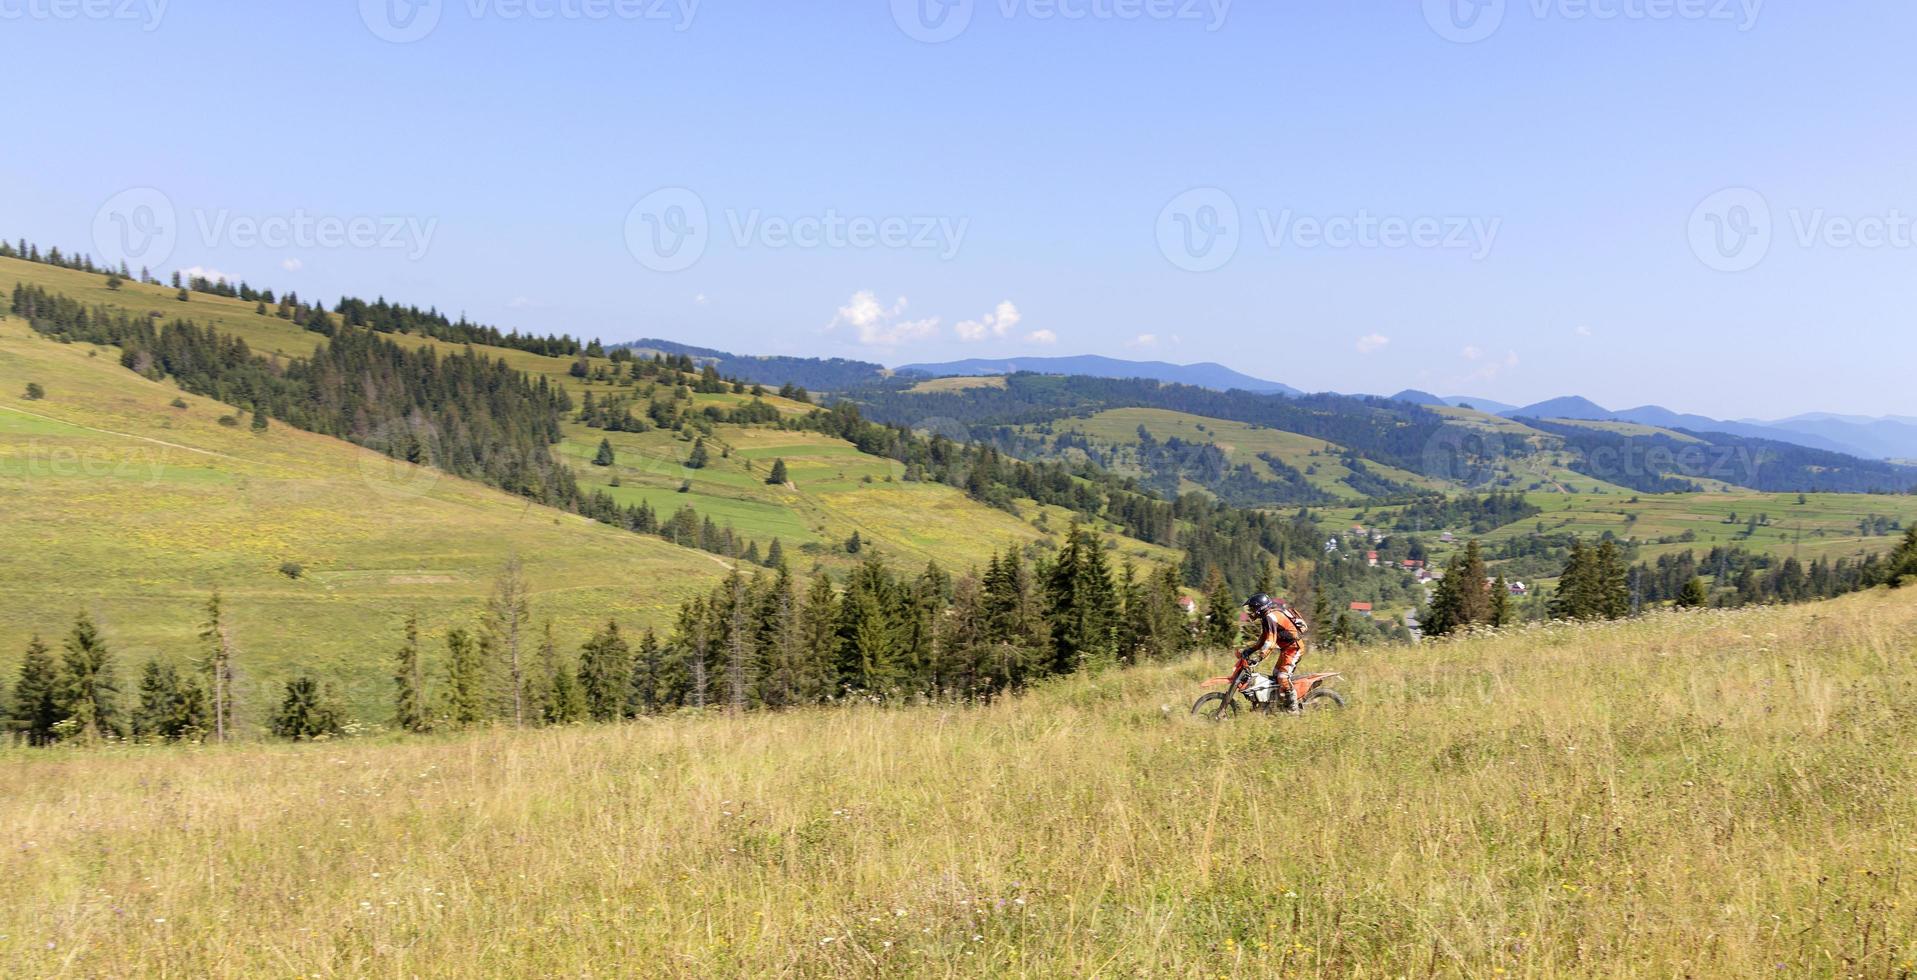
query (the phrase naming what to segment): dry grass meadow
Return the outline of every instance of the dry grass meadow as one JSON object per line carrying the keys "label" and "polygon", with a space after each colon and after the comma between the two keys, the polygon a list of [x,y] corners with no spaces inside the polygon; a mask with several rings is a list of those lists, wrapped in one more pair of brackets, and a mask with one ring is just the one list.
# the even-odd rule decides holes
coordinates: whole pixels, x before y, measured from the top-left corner
{"label": "dry grass meadow", "polygon": [[1191,661],[1066,682],[990,708],[856,708],[746,717],[686,716],[627,726],[294,746],[1,752],[0,977],[784,976],[1909,977],[1917,935],[1917,589],[1784,610],[1661,616],[1625,625],[1539,628],[1498,637],[1340,657],[1349,712],[1204,726],[1182,716],[1213,663]]}

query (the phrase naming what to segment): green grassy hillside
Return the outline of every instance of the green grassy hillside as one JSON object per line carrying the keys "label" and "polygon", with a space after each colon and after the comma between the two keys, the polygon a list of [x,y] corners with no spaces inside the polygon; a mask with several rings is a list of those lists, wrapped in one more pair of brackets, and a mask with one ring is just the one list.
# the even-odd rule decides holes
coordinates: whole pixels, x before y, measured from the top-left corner
{"label": "green grassy hillside", "polygon": [[[725,563],[712,556],[606,527],[334,440],[274,424],[264,433],[218,423],[236,410],[139,377],[120,366],[115,350],[57,343],[33,333],[15,317],[0,322],[0,526],[7,558],[0,567],[0,671],[10,671],[33,632],[55,639],[82,608],[95,615],[120,658],[123,682],[132,683],[134,666],[151,656],[180,661],[198,653],[196,634],[208,592],[225,591],[245,664],[249,709],[263,714],[273,684],[298,670],[336,681],[365,718],[385,718],[385,652],[397,644],[403,617],[417,610],[432,633],[472,617],[509,554],[526,561],[539,617],[552,619],[569,642],[609,615],[638,625],[666,625],[675,604],[724,573]],[[43,386],[47,397],[29,402],[21,396],[29,381]],[[304,567],[298,580],[279,571],[286,562]]]}
{"label": "green grassy hillside", "polygon": [[[124,682],[151,656],[183,662],[197,653],[201,607],[212,588],[225,589],[249,665],[247,709],[257,720],[286,676],[305,671],[337,684],[361,719],[385,720],[391,686],[384,663],[407,612],[420,611],[434,646],[449,626],[470,622],[508,555],[522,555],[535,590],[535,615],[554,620],[562,643],[573,646],[608,616],[630,627],[668,627],[675,607],[731,567],[724,558],[606,527],[281,424],[254,434],[238,411],[142,378],[120,366],[117,349],[55,343],[0,315],[0,523],[16,556],[0,567],[0,671],[10,671],[33,632],[55,637],[82,607],[95,614],[120,656]],[[714,425],[707,468],[685,468],[691,444],[674,432],[606,433],[569,419],[555,454],[572,465],[585,489],[602,489],[624,504],[650,503],[663,519],[684,505],[766,548],[778,537],[795,569],[843,571],[874,551],[905,569],[936,560],[955,573],[970,570],[1010,543],[1049,547],[1070,523],[1063,511],[1043,513],[1028,501],[1018,515],[976,503],[951,486],[905,481],[898,465],[829,436],[760,426]],[[244,338],[255,351],[305,357],[322,338],[240,301],[200,293],[181,304],[171,290],[131,283],[110,291],[101,276],[0,258],[0,289],[25,281],[92,303],[190,318]],[[575,400],[633,393],[630,387],[572,377],[573,359],[487,348],[486,352],[568,388]],[[1121,556],[1149,563],[1178,561],[1176,552],[1109,533]],[[738,407],[754,395],[701,393],[693,407]],[[590,462],[603,436],[616,447],[615,467]],[[762,399],[789,416],[812,409],[768,394]],[[789,483],[770,487],[766,476],[779,458],[786,461]],[[419,337],[394,339],[450,351],[459,346]],[[45,387],[47,398],[29,402],[22,395],[29,381]],[[855,557],[844,546],[855,531],[869,548]],[[298,580],[279,572],[287,562],[303,566]],[[217,423],[224,414],[241,418],[237,429]]]}

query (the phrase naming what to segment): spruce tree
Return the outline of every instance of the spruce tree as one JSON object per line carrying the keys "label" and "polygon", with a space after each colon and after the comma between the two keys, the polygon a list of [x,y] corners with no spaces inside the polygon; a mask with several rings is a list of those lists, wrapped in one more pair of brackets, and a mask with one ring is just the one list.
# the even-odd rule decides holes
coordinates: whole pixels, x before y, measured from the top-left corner
{"label": "spruce tree", "polygon": [[788,481],[787,465],[783,459],[776,459],[766,482],[770,485],[785,485]]}
{"label": "spruce tree", "polygon": [[684,467],[691,469],[704,469],[709,463],[709,455],[703,436],[695,439],[694,445]]}
{"label": "spruce tree", "polygon": [[1606,539],[1600,546],[1597,553],[1594,587],[1595,617],[1614,620],[1626,618],[1631,612],[1631,598],[1628,569],[1621,549],[1614,540]]}
{"label": "spruce tree", "polygon": [[764,565],[769,568],[775,570],[783,570],[787,567],[781,540],[775,537],[766,552]]}
{"label": "spruce tree", "polygon": [[1222,572],[1214,567],[1207,582],[1205,639],[1209,645],[1217,647],[1235,647],[1240,639],[1239,612],[1241,604],[1230,591]]}
{"label": "spruce tree", "polygon": [[594,466],[609,467],[614,465],[616,460],[615,454],[608,438],[602,438],[593,461]]}
{"label": "spruce tree", "polygon": [[200,670],[206,681],[206,691],[211,703],[211,732],[216,742],[225,742],[237,733],[234,725],[235,711],[234,683],[236,670],[229,627],[224,618],[221,594],[216,590],[209,598],[206,608],[207,620],[201,626],[199,636],[207,648],[206,657],[199,662]]}
{"label": "spruce tree", "polygon": [[1702,608],[1709,604],[1709,594],[1707,585],[1701,577],[1692,577],[1685,584],[1675,601],[1676,607],[1682,609]]}
{"label": "spruce tree", "polygon": [[79,737],[89,741],[103,737],[125,737],[125,728],[120,709],[118,678],[111,652],[88,615],[82,611],[64,646],[60,708],[63,718],[73,720]]}
{"label": "spruce tree", "polygon": [[1490,612],[1489,625],[1500,628],[1510,625],[1513,621],[1514,612],[1511,605],[1510,587],[1503,574],[1499,574],[1491,586],[1490,597]]}
{"label": "spruce tree", "polygon": [[462,726],[474,725],[485,717],[484,700],[483,666],[478,645],[464,628],[454,628],[447,633],[448,662],[447,669],[447,714],[453,723]]}
{"label": "spruce tree", "polygon": [[287,682],[282,701],[271,722],[271,731],[275,736],[296,741],[305,741],[334,736],[342,732],[345,722],[344,715],[331,691],[324,688],[310,676],[302,676]]}
{"label": "spruce tree", "polygon": [[489,650],[501,660],[496,671],[504,675],[504,714],[512,718],[516,726],[523,727],[528,713],[525,706],[526,684],[522,655],[523,635],[530,620],[529,588],[521,559],[516,554],[509,557],[496,582],[482,618],[482,628]]}
{"label": "spruce tree", "polygon": [[621,634],[616,621],[609,620],[604,628],[594,634],[582,648],[578,670],[580,685],[589,717],[596,721],[613,721],[621,717],[630,692],[632,677],[632,659],[630,649]]}
{"label": "spruce tree", "polygon": [[59,666],[42,640],[36,635],[30,640],[21,664],[13,698],[12,715],[13,727],[24,733],[30,745],[41,746],[52,744],[56,737],[54,726],[66,717],[61,712],[61,692],[64,686]]}
{"label": "spruce tree", "polygon": [[430,729],[430,718],[427,705],[423,662],[419,645],[418,618],[416,613],[408,616],[404,629],[404,641],[395,654],[395,723],[401,730],[417,733]]}
{"label": "spruce tree", "polygon": [[552,622],[547,620],[540,649],[540,670],[543,676],[543,694],[536,700],[539,717],[547,724],[571,724],[586,720],[587,710],[584,695],[577,681],[576,667],[566,662],[558,647],[554,634]]}
{"label": "spruce tree", "polygon": [[1463,624],[1471,626],[1492,623],[1492,601],[1489,591],[1487,567],[1483,559],[1480,544],[1475,538],[1468,543],[1458,570],[1462,577],[1457,587]]}
{"label": "spruce tree", "polygon": [[[655,713],[659,707],[659,685],[664,667],[662,646],[655,632],[649,629],[641,638],[634,656],[632,678],[625,712],[628,717],[638,717]],[[583,698],[580,708],[583,715]]]}
{"label": "spruce tree", "polygon": [[1906,531],[1905,539],[1892,554],[1888,566],[1888,579],[1894,588],[1906,584],[1906,579],[1917,578],[1917,524]]}
{"label": "spruce tree", "polygon": [[180,680],[177,670],[170,665],[164,665],[157,661],[148,661],[144,666],[137,694],[137,704],[131,716],[131,734],[135,740],[165,740],[180,697]]}

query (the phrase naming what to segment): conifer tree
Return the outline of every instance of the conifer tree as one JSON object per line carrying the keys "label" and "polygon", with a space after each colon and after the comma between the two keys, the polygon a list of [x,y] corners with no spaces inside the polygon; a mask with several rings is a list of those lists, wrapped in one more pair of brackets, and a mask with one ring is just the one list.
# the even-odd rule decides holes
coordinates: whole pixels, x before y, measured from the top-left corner
{"label": "conifer tree", "polygon": [[287,682],[282,701],[272,720],[271,731],[275,736],[296,741],[314,740],[341,734],[346,719],[331,689],[324,689],[311,676],[302,676]]}
{"label": "conifer tree", "polygon": [[456,725],[467,726],[477,723],[485,717],[483,667],[478,645],[464,628],[454,628],[447,633],[448,664],[447,714]]}
{"label": "conifer tree", "polygon": [[1510,625],[1513,621],[1514,613],[1511,604],[1510,586],[1503,574],[1499,574],[1491,586],[1490,599],[1490,612],[1489,625],[1500,628]]}
{"label": "conifer tree", "polygon": [[609,467],[615,464],[616,457],[608,438],[602,438],[593,461],[594,466]]}
{"label": "conifer tree", "polygon": [[61,692],[64,686],[59,665],[44,642],[36,635],[29,642],[19,670],[19,678],[14,691],[12,711],[13,727],[24,733],[30,745],[41,746],[52,744],[56,737],[55,725],[64,719],[61,706]]}
{"label": "conifer tree", "polygon": [[525,673],[522,658],[523,635],[530,618],[529,590],[522,560],[515,554],[510,556],[498,577],[482,618],[482,628],[489,650],[502,660],[499,666],[504,672],[505,713],[512,718],[516,727],[523,727],[527,718]]}
{"label": "conifer tree", "polygon": [[1242,603],[1231,593],[1222,571],[1214,566],[1206,585],[1205,630],[1205,641],[1212,647],[1235,647],[1240,639],[1239,611]]}
{"label": "conifer tree", "polygon": [[60,710],[63,718],[73,720],[79,737],[89,741],[103,737],[125,737],[125,728],[120,709],[118,678],[111,652],[88,615],[82,611],[64,646]]}
{"label": "conifer tree", "polygon": [[787,565],[781,540],[775,537],[766,552],[764,564],[769,568],[776,570],[784,570]]}
{"label": "conifer tree", "polygon": [[589,717],[596,721],[612,721],[621,718],[630,692],[632,680],[632,659],[630,649],[620,632],[617,622],[609,620],[605,626],[591,637],[582,649],[578,669],[580,685]]}
{"label": "conifer tree", "polygon": [[1890,557],[1888,568],[1888,578],[1893,587],[1899,587],[1905,584],[1907,579],[1917,578],[1917,524],[1907,530],[1903,541]]}
{"label": "conifer tree", "polygon": [[1701,577],[1692,577],[1686,583],[1675,601],[1676,607],[1682,609],[1702,608],[1709,604],[1709,594],[1707,585]]}
{"label": "conifer tree", "polygon": [[649,629],[641,638],[634,659],[634,667],[626,711],[627,717],[637,717],[654,713],[659,709],[659,687],[664,670],[662,646],[655,632]]}
{"label": "conifer tree", "polygon": [[230,630],[224,618],[221,594],[216,589],[209,598],[206,607],[207,621],[202,624],[199,635],[207,651],[199,666],[206,681],[206,688],[211,704],[211,732],[216,742],[225,742],[236,734],[234,684],[236,673]]}
{"label": "conifer tree", "polygon": [[703,437],[698,437],[685,464],[686,468],[693,469],[704,469],[709,463],[709,454]]}
{"label": "conifer tree", "polygon": [[835,668],[838,650],[839,596],[829,576],[815,571],[800,613],[800,640],[803,652],[799,685],[801,691],[811,693],[805,700],[837,698],[843,691],[837,681]]}
{"label": "conifer tree", "polygon": [[555,638],[552,622],[548,620],[545,625],[540,651],[539,668],[543,677],[543,693],[537,700],[535,707],[541,719],[547,724],[556,725],[571,724],[586,720],[587,710],[583,692],[578,683],[576,669],[573,665],[566,663]]}
{"label": "conifer tree", "polygon": [[396,724],[401,730],[417,733],[429,730],[430,724],[425,688],[424,668],[419,643],[417,613],[408,616],[404,629],[404,641],[395,654]]}
{"label": "conifer tree", "polygon": [[770,485],[785,485],[788,481],[787,465],[783,459],[776,459],[766,482]]}

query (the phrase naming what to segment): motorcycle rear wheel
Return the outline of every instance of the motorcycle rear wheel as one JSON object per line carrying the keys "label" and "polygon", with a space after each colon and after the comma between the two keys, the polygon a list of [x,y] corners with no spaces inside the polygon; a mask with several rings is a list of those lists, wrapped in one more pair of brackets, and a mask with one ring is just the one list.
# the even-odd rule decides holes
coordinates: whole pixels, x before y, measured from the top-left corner
{"label": "motorcycle rear wheel", "polygon": [[1238,698],[1231,696],[1226,692],[1212,692],[1201,696],[1194,704],[1191,710],[1192,716],[1209,721],[1222,721],[1236,716],[1240,710]]}
{"label": "motorcycle rear wheel", "polygon": [[1343,709],[1346,705],[1345,701],[1339,693],[1334,690],[1323,688],[1310,692],[1302,701],[1301,708],[1305,711],[1322,711]]}

